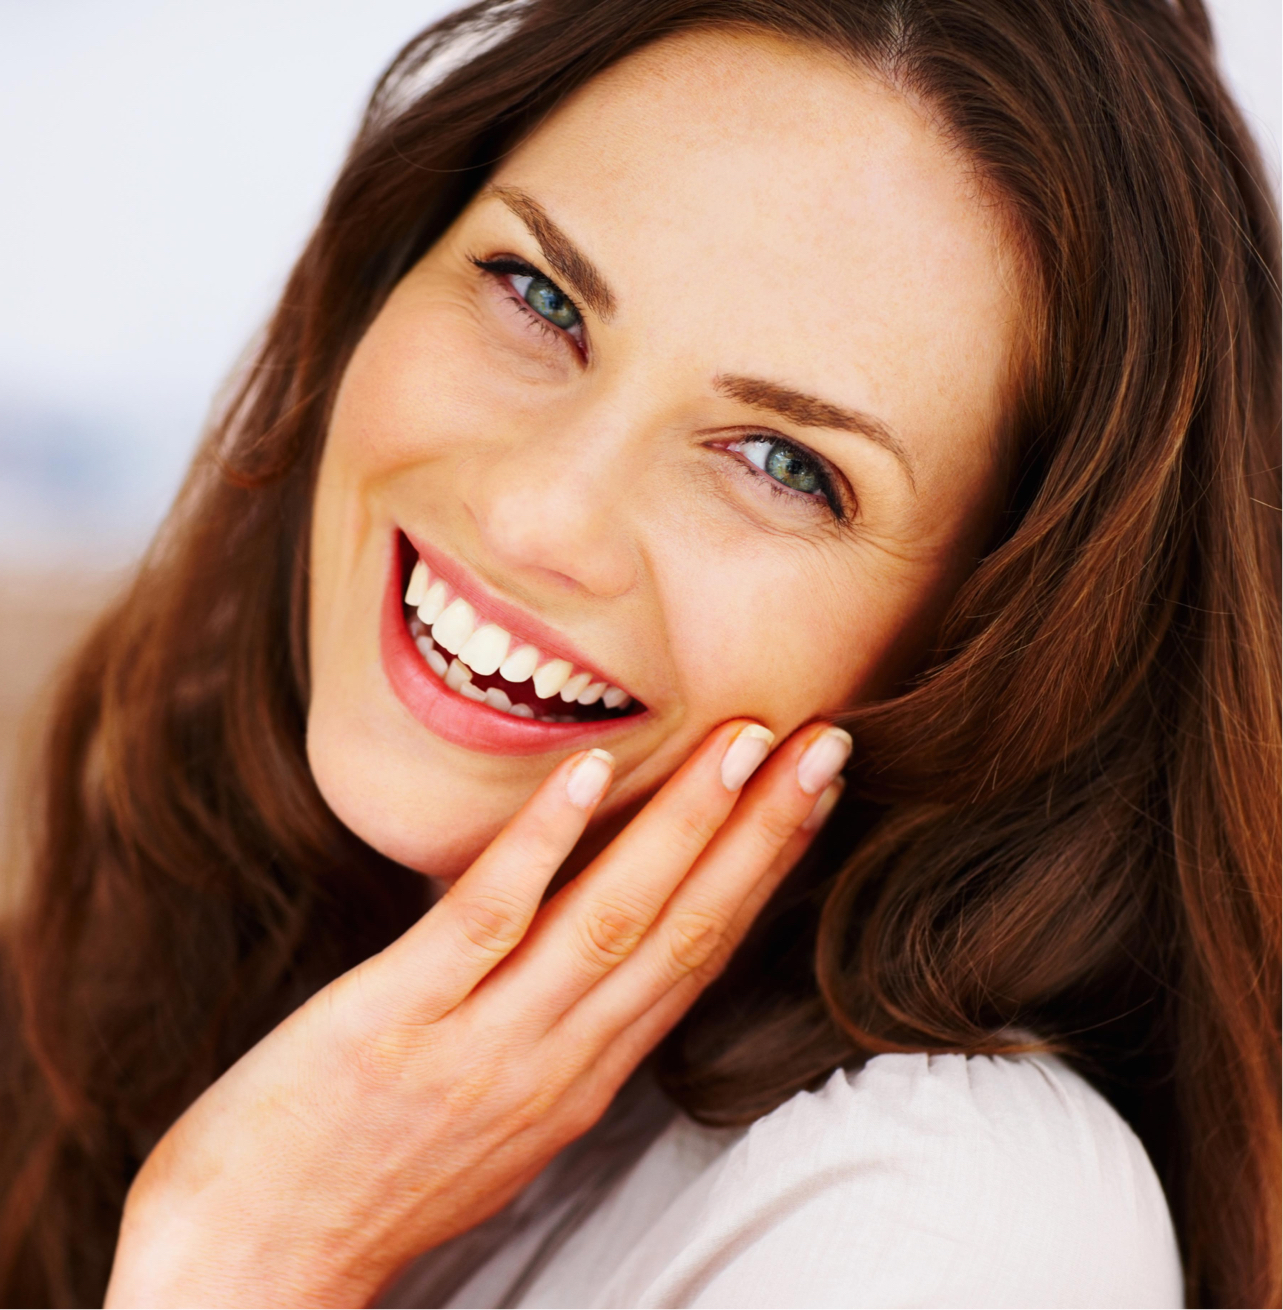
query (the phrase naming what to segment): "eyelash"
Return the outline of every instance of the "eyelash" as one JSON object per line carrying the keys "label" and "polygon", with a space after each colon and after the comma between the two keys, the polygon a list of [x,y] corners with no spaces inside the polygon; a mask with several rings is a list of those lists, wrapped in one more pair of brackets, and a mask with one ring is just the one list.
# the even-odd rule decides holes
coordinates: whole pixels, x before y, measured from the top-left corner
{"label": "eyelash", "polygon": [[534,310],[506,279],[510,276],[523,276],[541,279],[556,289],[574,309],[581,328],[584,321],[583,311],[577,302],[556,283],[530,264],[513,256],[483,258],[473,255],[468,259],[476,268],[500,282],[507,293],[507,297],[528,320],[543,333],[560,344],[568,342],[580,354],[584,353],[583,343],[568,331],[559,327]]}
{"label": "eyelash", "polygon": [[[819,471],[821,486],[818,494],[809,494],[787,487],[737,452],[739,466],[765,484],[772,495],[783,498],[794,504],[822,501],[836,523],[846,523],[848,515],[843,496],[836,491],[836,479],[828,462],[806,447],[774,434],[756,433],[737,438],[737,442],[757,440],[770,441],[813,461]],[[568,293],[535,267],[514,256],[481,257],[473,255],[468,259],[477,269],[501,282],[507,292],[507,297],[533,326],[560,345],[569,342],[576,351],[583,353],[582,343],[535,311],[505,278],[513,275],[540,278],[554,287],[574,309],[581,325],[584,320],[582,309]]]}

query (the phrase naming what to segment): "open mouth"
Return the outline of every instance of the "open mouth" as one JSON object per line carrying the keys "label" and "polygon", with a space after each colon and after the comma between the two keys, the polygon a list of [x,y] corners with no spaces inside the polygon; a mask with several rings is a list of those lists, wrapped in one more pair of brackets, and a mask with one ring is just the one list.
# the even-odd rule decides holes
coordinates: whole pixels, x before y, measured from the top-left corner
{"label": "open mouth", "polygon": [[403,533],[398,535],[402,619],[425,668],[450,691],[467,700],[512,717],[552,725],[589,725],[643,714],[646,707],[599,672],[545,650],[498,623],[459,594],[446,578],[435,573]]}

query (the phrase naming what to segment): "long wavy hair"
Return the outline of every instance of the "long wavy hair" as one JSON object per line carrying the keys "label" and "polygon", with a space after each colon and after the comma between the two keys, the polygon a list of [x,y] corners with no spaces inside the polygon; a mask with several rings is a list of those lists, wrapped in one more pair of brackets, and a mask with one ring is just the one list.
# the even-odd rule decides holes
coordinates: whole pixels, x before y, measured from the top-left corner
{"label": "long wavy hair", "polygon": [[821,844],[774,901],[731,967],[663,1046],[658,1067],[673,1099],[704,1122],[748,1122],[838,1068],[886,1051],[1018,1052],[1037,1044],[1079,1064],[1137,1129],[1161,1173],[1180,1235],[1191,1304],[1274,1305],[1279,1295],[1278,470],[1280,353],[1277,218],[1250,136],[1217,75],[1208,17],[1196,0],[482,0],[417,36],[385,72],[323,214],[262,337],[205,439],[174,509],[127,591],[101,619],[65,673],[38,773],[26,898],[4,935],[0,1058],[0,1288],[8,1305],[100,1303],[126,1189],[153,1144],[196,1095],[309,993],[395,936],[423,909],[422,880],[363,845],[326,809],[303,752],[308,693],[306,546],[314,475],[336,389],[352,349],[394,285],[459,213],[501,157],[574,89],[619,58],[667,34],[709,26],[763,30],[847,53],[925,101],[1010,211],[1027,250],[1035,341],[1013,428],[1012,492],[991,546],[956,599],[927,665],[892,699],[852,711],[853,784]]}

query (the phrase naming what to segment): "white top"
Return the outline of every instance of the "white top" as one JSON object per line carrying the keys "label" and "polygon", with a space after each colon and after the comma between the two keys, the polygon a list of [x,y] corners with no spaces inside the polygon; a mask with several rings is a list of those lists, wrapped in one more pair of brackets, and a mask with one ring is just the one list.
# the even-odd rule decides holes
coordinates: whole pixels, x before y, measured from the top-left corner
{"label": "white top", "polygon": [[[1127,1307],[1183,1305],[1181,1268],[1169,1213],[1158,1179],[1139,1140],[1103,1097],[1062,1063],[1049,1057],[996,1058],[914,1054],[877,1056],[856,1073],[836,1072],[818,1093],[801,1093],[746,1129],[712,1131],[679,1114],[585,1216],[566,1219],[574,1204],[565,1196],[542,1197],[535,1216],[478,1264],[447,1303],[457,1307],[966,1307]],[[393,1304],[414,1306],[415,1283],[426,1296],[431,1285],[411,1271],[396,1288]]]}

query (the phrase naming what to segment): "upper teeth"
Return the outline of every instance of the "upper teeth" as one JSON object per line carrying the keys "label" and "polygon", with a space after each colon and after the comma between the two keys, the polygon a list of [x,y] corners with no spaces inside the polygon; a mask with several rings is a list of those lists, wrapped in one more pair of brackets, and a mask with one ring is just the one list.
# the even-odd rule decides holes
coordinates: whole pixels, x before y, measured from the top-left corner
{"label": "upper teeth", "polygon": [[440,646],[452,654],[458,654],[472,635],[475,628],[475,612],[469,604],[461,598],[456,598],[448,605],[432,625],[431,629],[433,640]]}
{"label": "upper teeth", "polygon": [[409,606],[417,608],[423,600],[429,581],[429,573],[421,559],[416,564],[411,574],[405,596],[405,603]]}
{"label": "upper teeth", "polygon": [[550,698],[561,690],[571,675],[573,667],[569,661],[554,659],[540,666],[534,674],[534,688],[537,695],[542,699]]}
{"label": "upper teeth", "polygon": [[446,589],[444,583],[438,580],[425,590],[417,609],[418,614],[425,624],[431,625],[446,606]]}
{"label": "upper teeth", "polygon": [[488,623],[472,632],[459,654],[462,661],[476,673],[486,675],[494,673],[504,661],[508,653],[511,642],[508,632],[492,623]]}
{"label": "upper teeth", "polygon": [[511,682],[521,682],[530,678],[534,673],[540,661],[540,653],[534,646],[526,644],[519,647],[509,655],[502,663],[499,670],[501,676]]}
{"label": "upper teeth", "polygon": [[[631,699],[625,690],[595,679],[591,671],[575,670],[571,662],[555,657],[545,660],[532,644],[515,644],[510,634],[493,621],[479,624],[475,609],[461,597],[450,598],[445,582],[433,579],[421,558],[414,566],[405,592],[406,605],[416,608],[420,625],[412,624],[417,645],[427,661],[451,689],[520,717],[530,717],[529,707],[502,703],[510,699],[498,688],[483,694],[469,685],[473,673],[485,676],[497,672],[510,683],[521,683],[533,677],[533,688],[539,699],[549,699],[559,694],[564,702],[590,706],[600,699],[607,708],[620,709]],[[449,665],[434,645],[456,657]]]}
{"label": "upper teeth", "polygon": [[592,674],[585,672],[580,672],[569,677],[559,689],[561,697],[567,703],[575,702],[580,694],[584,691],[592,680]]}

